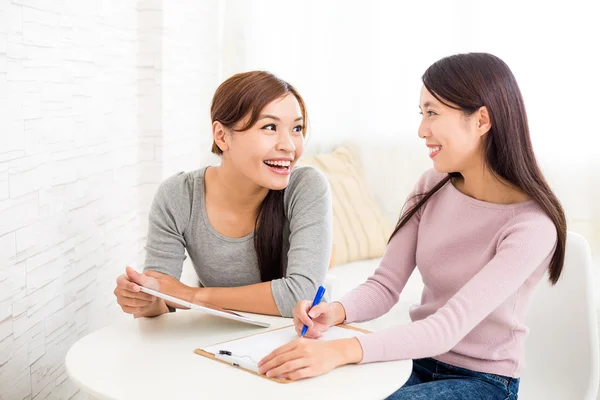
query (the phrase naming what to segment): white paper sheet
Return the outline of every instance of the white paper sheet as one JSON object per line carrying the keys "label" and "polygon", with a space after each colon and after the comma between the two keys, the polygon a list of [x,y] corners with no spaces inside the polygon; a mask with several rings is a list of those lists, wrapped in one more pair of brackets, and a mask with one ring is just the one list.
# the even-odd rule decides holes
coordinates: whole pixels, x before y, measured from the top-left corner
{"label": "white paper sheet", "polygon": [[[297,338],[298,337],[293,326],[280,329],[243,338],[220,344],[209,346],[201,349],[212,354],[218,354],[220,350],[230,351],[234,357],[241,360],[245,360],[255,365],[264,357],[277,348]],[[331,340],[356,337],[364,334],[363,333],[352,329],[341,328],[335,326],[328,329],[319,340]]]}

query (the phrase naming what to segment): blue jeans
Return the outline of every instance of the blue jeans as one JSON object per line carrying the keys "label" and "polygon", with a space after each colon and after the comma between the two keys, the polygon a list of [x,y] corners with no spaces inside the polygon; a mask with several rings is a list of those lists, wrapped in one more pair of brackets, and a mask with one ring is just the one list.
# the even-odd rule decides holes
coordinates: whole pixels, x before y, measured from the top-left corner
{"label": "blue jeans", "polygon": [[438,399],[453,400],[516,400],[518,396],[519,379],[487,373],[478,372],[450,365],[431,358],[413,360],[413,370],[411,376],[404,386],[387,398],[389,400],[434,400]]}

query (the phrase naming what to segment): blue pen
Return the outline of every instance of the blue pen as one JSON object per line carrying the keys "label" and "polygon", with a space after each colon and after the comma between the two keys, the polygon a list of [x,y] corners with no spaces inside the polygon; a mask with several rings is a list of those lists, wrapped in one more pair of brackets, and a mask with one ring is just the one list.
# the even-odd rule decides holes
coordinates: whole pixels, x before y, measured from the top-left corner
{"label": "blue pen", "polygon": [[[326,289],[322,286],[321,285],[318,289],[312,304],[311,308],[314,307],[319,304],[324,294]],[[308,325],[304,325],[301,333],[301,337],[303,337],[306,333],[308,329]]]}

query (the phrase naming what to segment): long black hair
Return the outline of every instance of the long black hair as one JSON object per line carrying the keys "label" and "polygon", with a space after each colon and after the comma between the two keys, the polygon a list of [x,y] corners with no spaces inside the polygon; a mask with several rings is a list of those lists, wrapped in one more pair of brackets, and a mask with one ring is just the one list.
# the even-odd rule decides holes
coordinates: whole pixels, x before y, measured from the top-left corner
{"label": "long black hair", "polygon": [[[564,262],[566,235],[566,219],[562,205],[546,181],[539,167],[532,148],[526,112],[522,96],[514,76],[506,63],[494,55],[483,53],[468,53],[455,55],[441,59],[427,69],[422,78],[425,88],[438,100],[451,108],[458,109],[468,117],[485,105],[489,113],[492,127],[485,137],[485,161],[492,174],[513,185],[535,200],[553,222],[556,228],[558,241],[549,268],[549,280],[553,285],[557,282],[561,274]],[[389,240],[398,232],[423,205],[426,201],[452,178],[461,176],[459,172],[448,173],[445,178],[426,193],[418,194],[419,200],[402,214]]]}

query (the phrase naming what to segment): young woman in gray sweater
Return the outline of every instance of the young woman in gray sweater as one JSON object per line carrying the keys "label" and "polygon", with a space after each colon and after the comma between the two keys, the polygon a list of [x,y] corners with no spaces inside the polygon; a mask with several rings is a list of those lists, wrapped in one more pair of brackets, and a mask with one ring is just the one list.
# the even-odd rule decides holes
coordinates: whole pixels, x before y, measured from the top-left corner
{"label": "young woman in gray sweater", "polygon": [[[171,311],[174,305],[140,291],[140,285],[195,303],[207,303],[224,308],[256,313],[289,316],[299,300],[312,297],[324,280],[331,256],[332,240],[331,191],[324,175],[312,167],[294,167],[304,149],[307,115],[303,99],[291,85],[267,72],[255,71],[235,75],[222,83],[215,93],[211,108],[213,141],[212,152],[221,157],[221,164],[174,175],[161,184],[156,194],[150,211],[144,270],[141,274],[129,267],[118,279],[114,293],[123,311],[137,316],[155,316]],[[186,286],[179,281],[186,250],[192,261],[200,283],[200,288]]]}

